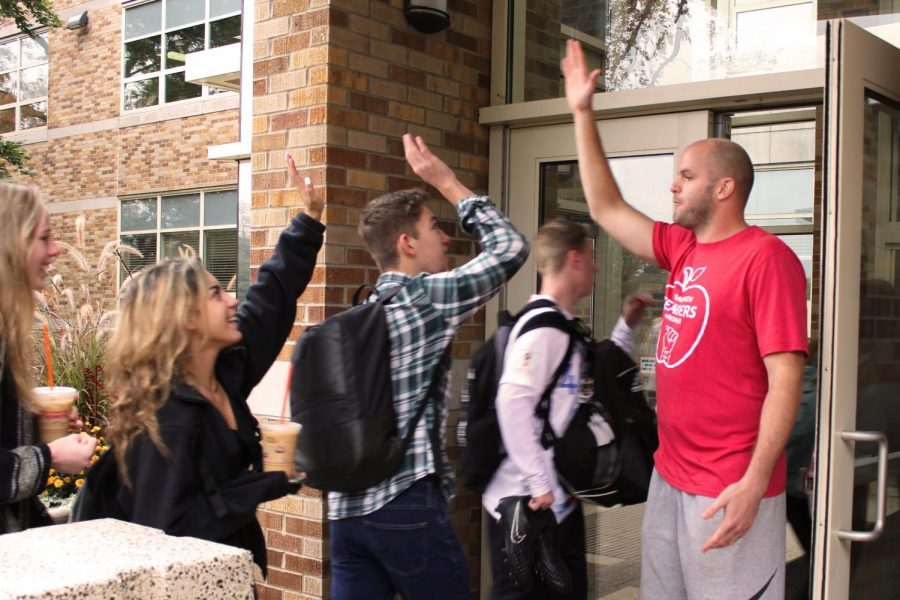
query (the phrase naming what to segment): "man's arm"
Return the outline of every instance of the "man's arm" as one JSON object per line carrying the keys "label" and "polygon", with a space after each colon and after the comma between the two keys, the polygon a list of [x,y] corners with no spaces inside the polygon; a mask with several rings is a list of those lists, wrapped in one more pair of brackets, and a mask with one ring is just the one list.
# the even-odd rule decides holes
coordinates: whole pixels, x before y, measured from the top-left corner
{"label": "man's arm", "polygon": [[743,477],[737,482],[725,488],[708,509],[702,515],[704,519],[709,519],[721,509],[726,511],[720,526],[702,547],[702,551],[725,547],[741,539],[753,524],[761,500],[768,486],[775,466],[782,454],[794,424],[802,393],[802,378],[806,357],[802,352],[785,352],[766,355],[764,361],[768,375],[768,391],[762,408],[758,438],[751,460]]}
{"label": "man's arm", "polygon": [[635,255],[652,264],[657,264],[652,245],[653,224],[652,220],[625,202],[610,169],[595,123],[591,103],[600,71],[588,72],[583,51],[578,41],[569,39],[567,43],[567,53],[561,64],[565,80],[566,97],[574,118],[575,135],[579,162],[579,172],[591,216],[610,236]]}
{"label": "man's arm", "polygon": [[485,303],[515,274],[525,261],[529,251],[528,242],[512,225],[508,219],[485,197],[475,196],[472,191],[460,182],[453,171],[428,149],[424,141],[406,134],[403,138],[406,157],[414,172],[444,195],[458,209],[462,230],[476,237],[481,249],[479,255],[458,268],[426,277],[425,288],[436,309],[442,312],[451,323],[459,323]]}

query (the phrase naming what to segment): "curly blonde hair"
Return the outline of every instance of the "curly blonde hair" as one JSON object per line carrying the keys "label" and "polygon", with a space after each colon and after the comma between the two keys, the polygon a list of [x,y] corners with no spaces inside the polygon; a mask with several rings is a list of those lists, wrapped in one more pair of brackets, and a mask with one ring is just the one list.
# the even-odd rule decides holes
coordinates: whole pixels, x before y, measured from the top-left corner
{"label": "curly blonde hair", "polygon": [[7,364],[21,405],[32,412],[36,410],[33,388],[33,379],[30,367],[33,359],[34,286],[28,268],[30,249],[46,209],[40,199],[37,191],[31,187],[2,183],[0,189],[0,290],[0,361]]}
{"label": "curly blonde hair", "polygon": [[126,470],[126,459],[136,437],[144,433],[165,457],[170,456],[160,436],[156,413],[167,401],[173,380],[183,378],[182,368],[194,333],[188,328],[189,321],[204,311],[202,300],[206,287],[206,272],[197,258],[179,258],[161,262],[140,272],[124,287],[115,331],[111,339],[106,367],[107,385],[114,399],[110,409],[107,435],[115,453],[122,481],[130,488],[131,483]]}

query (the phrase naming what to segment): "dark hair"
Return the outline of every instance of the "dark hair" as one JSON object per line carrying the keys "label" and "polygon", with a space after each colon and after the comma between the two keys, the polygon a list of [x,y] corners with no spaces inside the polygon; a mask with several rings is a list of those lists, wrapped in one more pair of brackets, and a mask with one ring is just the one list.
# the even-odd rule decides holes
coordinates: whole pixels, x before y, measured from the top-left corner
{"label": "dark hair", "polygon": [[538,272],[542,274],[556,274],[564,267],[568,252],[574,250],[579,252],[583,250],[588,236],[584,227],[572,221],[556,220],[544,224],[538,231],[534,241],[534,254]]}
{"label": "dark hair", "polygon": [[417,238],[416,224],[421,215],[423,205],[430,197],[423,189],[414,188],[385,194],[369,202],[362,211],[358,227],[358,232],[368,250],[382,271],[397,266],[398,257],[396,243],[400,235],[405,233],[413,238]]}

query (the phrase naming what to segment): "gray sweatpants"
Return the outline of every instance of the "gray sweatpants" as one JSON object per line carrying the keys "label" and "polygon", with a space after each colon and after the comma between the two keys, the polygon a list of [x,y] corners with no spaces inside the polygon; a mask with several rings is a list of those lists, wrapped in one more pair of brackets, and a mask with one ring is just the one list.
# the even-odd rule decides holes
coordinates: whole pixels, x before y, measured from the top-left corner
{"label": "gray sweatpants", "polygon": [[786,510],[784,494],[762,500],[754,523],[745,536],[730,546],[701,553],[700,548],[716,530],[723,519],[723,510],[706,522],[700,515],[714,502],[713,498],[686,493],[672,487],[654,470],[642,527],[642,551],[640,600],[783,600],[785,580]]}

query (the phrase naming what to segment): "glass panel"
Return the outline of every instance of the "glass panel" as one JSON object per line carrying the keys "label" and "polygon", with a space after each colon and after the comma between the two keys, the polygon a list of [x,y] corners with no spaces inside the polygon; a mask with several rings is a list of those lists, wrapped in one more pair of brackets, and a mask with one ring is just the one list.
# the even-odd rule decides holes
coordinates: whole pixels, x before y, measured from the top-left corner
{"label": "glass panel", "polygon": [[204,204],[204,226],[213,226],[235,224],[237,221],[237,190],[227,190],[223,191],[205,193]]}
{"label": "glass panel", "polygon": [[182,25],[205,20],[205,0],[167,0],[166,5],[166,29],[168,29]]}
{"label": "glass panel", "polygon": [[129,40],[160,31],[161,27],[162,1],[158,1],[127,9],[125,12],[125,39]]}
{"label": "glass panel", "polygon": [[813,245],[813,238],[812,234],[797,234],[795,235],[779,235],[778,237],[788,245],[797,256],[803,267],[807,282],[807,298],[809,299],[811,284]]}
{"label": "glass panel", "polygon": [[157,105],[159,100],[159,78],[156,77],[148,79],[127,83],[124,85],[124,106],[125,110]]}
{"label": "glass panel", "polygon": [[16,88],[17,74],[16,71],[0,75],[0,104],[5,104],[17,101],[17,92]]}
{"label": "glass panel", "polygon": [[[882,536],[873,542],[851,544],[850,599],[878,600],[895,598],[900,585],[900,571],[896,567],[900,558],[900,434],[900,303],[900,283],[897,279],[893,248],[900,242],[900,228],[887,217],[900,192],[900,105],[869,97],[865,112],[863,182],[861,193],[863,218],[860,287],[858,386],[856,429],[863,431],[881,431],[887,435],[889,448],[887,512]],[[856,530],[871,530],[875,519],[876,477],[876,444],[856,442],[855,447],[855,471],[853,495],[852,527]]]}
{"label": "glass panel", "polygon": [[126,43],[125,50],[124,77],[127,78],[140,73],[148,73],[160,70],[161,37],[155,36]]}
{"label": "glass panel", "polygon": [[204,265],[209,272],[216,277],[223,287],[229,291],[234,292],[237,269],[237,233],[235,228],[226,230],[213,230],[204,232],[205,239],[203,255]]}
{"label": "glass panel", "polygon": [[192,231],[170,232],[161,233],[160,237],[162,249],[162,258],[176,258],[183,255],[191,256],[195,256],[199,255],[199,230]]}
{"label": "glass panel", "polygon": [[[645,366],[642,374],[651,406],[655,406],[655,352],[654,323],[657,330],[668,272],[643,262],[626,252],[591,221],[584,197],[576,161],[542,163],[540,170],[541,224],[557,218],[586,224],[594,238],[598,271],[593,296],[576,304],[576,313],[590,323],[595,336],[599,338],[607,337],[618,317],[625,296],[639,291],[653,294],[658,305],[649,311],[646,323],[636,336],[636,358]],[[586,531],[589,599],[631,597],[627,592],[637,589],[640,575],[640,531],[644,508],[643,504],[605,509],[585,502],[583,506]],[[612,170],[625,198],[644,212],[656,218],[671,220],[671,200],[666,191],[671,183],[674,166],[674,155],[657,155],[614,158],[610,160]],[[642,354],[648,355],[649,361],[640,361]]]}
{"label": "glass panel", "polygon": [[122,201],[121,210],[120,227],[121,231],[130,231],[156,229],[157,223],[157,207],[156,198],[150,198],[127,200]]}
{"label": "glass panel", "polygon": [[241,0],[210,0],[209,14],[210,18],[214,18],[226,14],[234,12],[241,12]]}
{"label": "glass panel", "polygon": [[11,108],[0,110],[0,133],[7,133],[16,130],[16,108]]}
{"label": "glass panel", "polygon": [[20,129],[26,129],[38,127],[42,127],[47,125],[47,100],[27,105],[20,106]]}
{"label": "glass panel", "polygon": [[200,199],[200,194],[186,194],[188,195],[170,196],[161,198],[161,228],[165,229],[189,227],[195,227],[200,225],[199,217]]}
{"label": "glass panel", "polygon": [[210,48],[214,48],[239,42],[241,38],[241,19],[240,15],[237,15],[210,23]]}
{"label": "glass panel", "polygon": [[736,65],[740,65],[743,74],[770,72],[809,67],[816,64],[815,45],[808,42],[815,39],[815,8],[813,3],[803,3],[742,12],[737,12],[736,39],[736,48],[732,59]]}
{"label": "glass panel", "polygon": [[166,54],[165,67],[170,68],[184,66],[185,62],[184,54],[193,52],[203,50],[205,43],[205,25],[201,24],[166,34]]}
{"label": "glass panel", "polygon": [[133,273],[142,268],[153,264],[157,261],[156,233],[149,233],[147,234],[125,234],[120,236],[120,243],[133,247],[143,254],[143,256],[137,256],[126,252],[121,253],[122,265],[120,270],[123,278],[127,276],[129,272]]}
{"label": "glass panel", "polygon": [[168,103],[191,98],[200,97],[202,94],[202,86],[185,82],[185,72],[170,74],[166,75],[166,86],[165,101]]}
{"label": "glass panel", "polygon": [[23,100],[47,96],[48,84],[48,64],[21,70],[20,75],[20,99]]}
{"label": "glass panel", "polygon": [[0,44],[0,71],[3,71],[13,69],[17,67],[18,58],[17,54],[19,49],[18,40]]}
{"label": "glass panel", "polygon": [[754,179],[754,183],[745,212],[748,217],[763,215],[782,215],[792,213],[802,213],[803,217],[787,221],[788,224],[812,224],[814,168],[802,169],[767,171],[756,171]]}
{"label": "glass panel", "polygon": [[26,37],[21,39],[22,62],[21,66],[26,67],[37,64],[47,62],[48,58],[48,43],[46,33],[35,39]]}
{"label": "glass panel", "polygon": [[595,2],[580,0],[560,0],[556,2],[529,0],[523,3],[511,3],[512,21],[523,25],[511,34],[517,39],[509,45],[515,53],[511,57],[512,102],[562,97],[564,92],[559,65],[568,38],[581,40],[592,66],[604,69],[598,84],[600,91],[640,88],[816,67],[816,16],[814,3],[789,0],[769,4],[765,10],[746,10],[740,2],[692,2],[688,0],[607,0]]}

